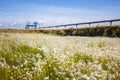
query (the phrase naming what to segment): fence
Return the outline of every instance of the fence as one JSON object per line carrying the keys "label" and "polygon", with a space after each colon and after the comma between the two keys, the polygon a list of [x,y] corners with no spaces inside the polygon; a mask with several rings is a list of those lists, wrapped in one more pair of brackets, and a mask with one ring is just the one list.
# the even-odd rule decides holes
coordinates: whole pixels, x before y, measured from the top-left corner
{"label": "fence", "polygon": [[53,26],[41,27],[42,28],[52,28],[63,27],[72,26],[76,26],[76,29],[78,25],[83,25],[88,24],[90,28],[91,23],[92,24],[99,23],[104,23],[109,22],[111,27],[112,25],[112,23],[115,22],[120,21],[120,19],[115,19],[111,20],[107,20],[99,21],[87,22],[79,23],[71,24],[59,25]]}

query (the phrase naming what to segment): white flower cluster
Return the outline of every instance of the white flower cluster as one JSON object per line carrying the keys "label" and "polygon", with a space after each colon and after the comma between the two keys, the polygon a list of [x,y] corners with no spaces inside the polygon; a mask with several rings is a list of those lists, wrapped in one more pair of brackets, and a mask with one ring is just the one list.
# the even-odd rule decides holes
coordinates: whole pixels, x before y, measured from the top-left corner
{"label": "white flower cluster", "polygon": [[[0,35],[0,78],[4,80],[12,80],[16,79],[25,80],[116,80],[120,79],[120,38],[97,37],[74,37],[68,36],[64,37],[39,34],[18,34],[8,33],[6,34],[4,33]],[[24,45],[23,44],[28,46],[30,47],[22,46],[20,45]]]}

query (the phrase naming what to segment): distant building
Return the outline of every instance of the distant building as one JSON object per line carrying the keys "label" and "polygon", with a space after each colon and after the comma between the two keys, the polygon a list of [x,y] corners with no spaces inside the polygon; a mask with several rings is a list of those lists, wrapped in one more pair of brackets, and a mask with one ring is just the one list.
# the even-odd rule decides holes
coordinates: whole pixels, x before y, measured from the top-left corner
{"label": "distant building", "polygon": [[25,29],[30,29],[30,27],[35,28],[33,29],[38,29],[36,28],[40,26],[41,25],[37,22],[30,23],[30,22],[26,24]]}

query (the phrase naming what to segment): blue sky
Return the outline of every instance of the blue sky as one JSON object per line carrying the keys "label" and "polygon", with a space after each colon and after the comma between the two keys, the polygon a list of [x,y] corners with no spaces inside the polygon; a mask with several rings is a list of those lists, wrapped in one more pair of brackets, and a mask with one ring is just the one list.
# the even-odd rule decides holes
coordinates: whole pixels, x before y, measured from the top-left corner
{"label": "blue sky", "polygon": [[0,27],[22,27],[24,26],[26,22],[30,22],[37,21],[44,24],[44,26],[60,24],[73,23],[88,21],[102,20],[111,19],[116,19],[120,18],[120,0],[0,0]]}

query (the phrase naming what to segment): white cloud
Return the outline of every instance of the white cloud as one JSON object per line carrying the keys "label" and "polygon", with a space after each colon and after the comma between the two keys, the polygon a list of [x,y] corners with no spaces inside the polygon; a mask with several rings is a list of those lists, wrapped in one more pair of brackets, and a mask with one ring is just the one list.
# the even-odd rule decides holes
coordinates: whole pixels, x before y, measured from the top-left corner
{"label": "white cloud", "polygon": [[[98,20],[113,19],[118,18],[119,14],[118,14],[117,10],[119,10],[119,8],[112,8],[114,7],[104,8],[103,10],[101,9],[97,10],[85,8],[74,8],[76,9],[72,8],[59,7],[53,6],[42,6],[41,14],[35,14],[38,15],[40,19],[37,20],[41,20],[46,24],[48,23],[55,24],[65,23],[63,24],[68,23],[74,23],[78,22],[91,21]],[[43,13],[45,14],[42,14]]]}
{"label": "white cloud", "polygon": [[[0,16],[0,17],[4,16],[2,17],[4,18],[0,18],[0,20],[8,21],[12,22],[13,20],[13,23],[17,21],[17,23],[22,24],[22,25],[29,21],[31,22],[33,21],[37,21],[44,24],[44,26],[55,25],[63,24],[74,23],[85,22],[90,21],[103,20],[108,19],[112,19],[119,18],[120,16],[119,17],[120,8],[116,7],[108,7],[100,9],[96,10],[98,9],[82,8],[69,8],[65,7],[51,6],[45,6],[33,5],[29,5],[27,9],[25,10],[20,11],[16,12],[5,13],[5,15]],[[6,16],[7,14],[7,17],[4,17]]]}

